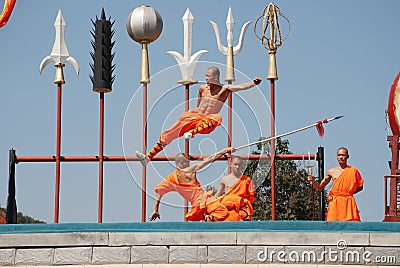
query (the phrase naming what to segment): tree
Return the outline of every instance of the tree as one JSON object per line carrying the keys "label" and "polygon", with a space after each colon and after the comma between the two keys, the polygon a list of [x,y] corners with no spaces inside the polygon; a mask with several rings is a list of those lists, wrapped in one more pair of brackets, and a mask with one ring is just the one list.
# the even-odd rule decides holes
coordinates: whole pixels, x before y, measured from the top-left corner
{"label": "tree", "polygon": [[[23,224],[40,223],[46,223],[46,222],[39,220],[37,220],[29,216],[25,215],[20,212],[18,212],[17,215],[17,223],[19,224]],[[6,213],[6,209],[1,207],[0,206],[0,210]]]}
{"label": "tree", "polygon": [[[319,205],[318,198],[319,194],[313,189],[307,179],[307,172],[301,168],[301,163],[297,163],[292,160],[276,160],[275,163],[275,215],[277,220],[316,220],[318,217]],[[248,176],[252,178],[256,188],[255,200],[253,204],[254,209],[253,220],[271,220],[271,184],[270,159],[267,160],[253,160],[249,162],[244,173]],[[289,141],[278,138],[276,141],[276,154],[292,154],[289,149]],[[268,154],[270,151],[269,143],[260,143],[253,154]],[[266,138],[259,138],[261,140]]]}

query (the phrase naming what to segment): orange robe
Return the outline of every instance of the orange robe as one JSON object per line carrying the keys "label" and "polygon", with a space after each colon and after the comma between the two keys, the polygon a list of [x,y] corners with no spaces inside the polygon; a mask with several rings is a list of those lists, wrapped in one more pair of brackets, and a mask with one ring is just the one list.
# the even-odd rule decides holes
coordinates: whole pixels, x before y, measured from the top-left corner
{"label": "orange robe", "polygon": [[[203,134],[208,134],[212,132],[217,126],[221,125],[222,121],[222,116],[218,114],[205,114],[200,112],[196,109],[192,110],[189,110],[185,112],[179,117],[177,121],[170,129],[163,131],[160,135],[160,139],[163,144],[169,144],[175,139],[182,136],[187,132],[194,129],[198,129],[198,133]],[[212,124],[209,123],[212,122]]]}
{"label": "orange robe", "polygon": [[232,221],[250,220],[252,219],[253,209],[252,204],[254,201],[255,189],[252,180],[248,176],[242,175],[237,181],[224,195],[219,198],[220,202],[228,209],[230,213],[228,219]]}
{"label": "orange robe", "polygon": [[162,196],[168,192],[175,191],[179,193],[184,199],[191,203],[192,208],[185,216],[186,219],[190,221],[198,221],[205,220],[205,216],[209,215],[212,221],[224,221],[228,216],[228,211],[226,207],[219,202],[216,198],[212,196],[211,192],[205,192],[201,187],[200,183],[196,180],[196,184],[179,183],[177,175],[175,170],[173,173],[169,175],[161,182],[155,187],[155,192]]}
{"label": "orange robe", "polygon": [[326,220],[329,221],[361,221],[358,209],[353,195],[356,191],[356,189],[362,186],[364,182],[359,171],[355,167],[347,166],[342,172],[340,176],[334,181],[333,185],[328,197],[329,203],[327,211]]}

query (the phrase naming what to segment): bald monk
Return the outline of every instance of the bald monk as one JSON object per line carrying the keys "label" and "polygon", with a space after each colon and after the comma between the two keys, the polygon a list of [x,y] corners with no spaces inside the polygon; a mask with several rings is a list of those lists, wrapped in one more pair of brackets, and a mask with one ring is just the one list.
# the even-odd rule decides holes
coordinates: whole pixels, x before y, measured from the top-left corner
{"label": "bald monk", "polygon": [[156,196],[154,206],[154,212],[149,218],[150,221],[160,218],[159,207],[162,196],[169,192],[174,191],[178,192],[184,199],[191,203],[192,209],[185,215],[185,219],[192,221],[224,221],[229,215],[227,208],[218,201],[212,194],[212,190],[205,192],[202,188],[196,176],[197,171],[198,171],[222,156],[228,153],[232,153],[235,149],[231,147],[228,147],[204,159],[203,161],[190,165],[190,161],[185,154],[181,153],[177,154],[175,160],[176,164],[176,168],[174,172],[166,177],[164,180],[155,187]]}
{"label": "bald monk", "polygon": [[[215,195],[217,197],[219,197],[220,202],[227,207],[230,212],[230,220],[252,220],[253,209],[252,204],[254,201],[255,189],[251,178],[242,174],[244,166],[243,160],[240,156],[232,155],[231,158],[231,173],[221,178],[219,187]],[[232,210],[237,213],[231,213]]]}
{"label": "bald monk", "polygon": [[347,148],[342,147],[337,150],[337,160],[339,165],[328,170],[327,174],[320,184],[316,183],[313,176],[309,174],[308,179],[314,188],[320,191],[322,191],[332,178],[333,182],[332,188],[328,196],[329,203],[326,216],[326,221],[361,221],[358,209],[353,195],[362,190],[364,181],[359,171],[355,167],[347,165],[347,161],[349,157],[348,150]]}
{"label": "bald monk", "polygon": [[206,84],[200,86],[198,94],[197,108],[185,112],[180,116],[175,124],[169,129],[162,132],[158,141],[150,152],[145,155],[143,153],[136,151],[136,155],[143,165],[146,165],[155,156],[176,138],[183,136],[188,140],[192,138],[197,134],[209,134],[218,126],[222,124],[222,118],[219,113],[228,97],[230,92],[235,92],[249,89],[262,82],[259,77],[255,77],[253,81],[237,85],[220,85],[220,70],[216,67],[209,67],[206,72]]}

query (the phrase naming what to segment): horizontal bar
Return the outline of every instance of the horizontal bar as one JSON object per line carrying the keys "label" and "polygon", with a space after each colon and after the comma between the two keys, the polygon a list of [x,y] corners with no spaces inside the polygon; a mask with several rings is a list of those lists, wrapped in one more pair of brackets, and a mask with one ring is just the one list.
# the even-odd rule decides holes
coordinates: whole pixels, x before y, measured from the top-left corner
{"label": "horizontal bar", "polygon": [[[56,156],[15,156],[15,163],[26,162],[56,162]],[[99,156],[60,156],[60,162],[97,162],[100,160]],[[303,159],[308,160],[309,155],[311,160],[315,159],[315,154],[303,154],[277,154],[275,157],[276,160],[301,160]],[[115,162],[132,161],[139,161],[136,156],[104,156],[103,161]],[[244,159],[253,160],[266,159],[270,159],[270,155],[257,155],[254,154],[250,155],[237,155]],[[152,159],[152,161],[174,161],[176,156],[157,156]],[[208,156],[194,155],[190,155],[190,160],[196,160],[203,159]],[[227,160],[228,158],[224,156],[216,160]]]}

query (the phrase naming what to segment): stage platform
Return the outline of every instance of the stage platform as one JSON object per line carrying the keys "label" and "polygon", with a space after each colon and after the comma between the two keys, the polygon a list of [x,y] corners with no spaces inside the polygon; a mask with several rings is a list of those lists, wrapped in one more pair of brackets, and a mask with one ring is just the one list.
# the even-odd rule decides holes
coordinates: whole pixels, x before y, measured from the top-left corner
{"label": "stage platform", "polygon": [[362,267],[400,266],[400,223],[392,222],[329,222],[307,221],[253,221],[249,222],[184,222],[86,223],[32,224],[0,225],[0,266],[45,267],[113,267],[117,268],[121,267],[202,267],[207,268],[224,267],[337,267],[344,264],[348,267]]}

